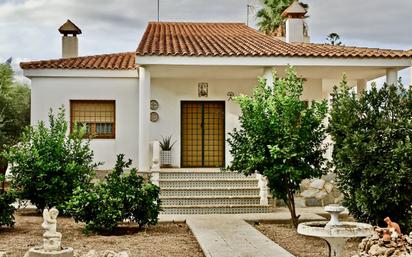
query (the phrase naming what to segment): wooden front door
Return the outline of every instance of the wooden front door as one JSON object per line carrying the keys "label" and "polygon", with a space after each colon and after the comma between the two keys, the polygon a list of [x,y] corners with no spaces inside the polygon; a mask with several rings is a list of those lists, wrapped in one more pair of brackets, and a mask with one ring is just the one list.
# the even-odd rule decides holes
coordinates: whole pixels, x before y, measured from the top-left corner
{"label": "wooden front door", "polygon": [[225,102],[221,101],[181,101],[181,167],[223,167],[225,158]]}

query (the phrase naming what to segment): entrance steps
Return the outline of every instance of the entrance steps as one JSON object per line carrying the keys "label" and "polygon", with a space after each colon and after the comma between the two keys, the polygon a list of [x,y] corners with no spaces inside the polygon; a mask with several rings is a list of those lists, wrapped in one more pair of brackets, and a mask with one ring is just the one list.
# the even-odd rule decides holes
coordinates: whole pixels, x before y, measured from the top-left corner
{"label": "entrance steps", "polygon": [[227,214],[250,213],[267,213],[273,211],[273,200],[269,198],[269,205],[260,205],[260,201],[258,181],[255,175],[246,177],[242,174],[234,172],[225,172],[218,169],[162,169],[160,173],[159,182],[161,192],[160,197],[162,201],[163,214]]}

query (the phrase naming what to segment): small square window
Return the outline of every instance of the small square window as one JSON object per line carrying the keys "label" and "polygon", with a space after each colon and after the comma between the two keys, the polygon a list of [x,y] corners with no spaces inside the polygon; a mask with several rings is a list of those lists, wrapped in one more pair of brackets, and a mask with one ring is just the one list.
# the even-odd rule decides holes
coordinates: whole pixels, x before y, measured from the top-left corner
{"label": "small square window", "polygon": [[115,138],[115,101],[109,100],[98,100],[94,101],[86,100],[71,100],[70,102],[71,130],[75,124],[86,125],[87,131],[87,136],[90,136],[94,138]]}

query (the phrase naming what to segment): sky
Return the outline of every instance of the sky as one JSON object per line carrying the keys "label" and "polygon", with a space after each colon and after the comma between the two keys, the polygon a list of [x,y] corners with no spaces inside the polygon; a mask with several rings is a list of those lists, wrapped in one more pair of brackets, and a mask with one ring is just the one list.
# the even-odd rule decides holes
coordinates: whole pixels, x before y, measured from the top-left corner
{"label": "sky", "polygon": [[[83,34],[79,36],[79,55],[88,55],[132,51],[136,49],[148,21],[157,21],[157,0],[0,0],[0,63],[13,56],[13,66],[17,72],[17,79],[22,79],[22,75],[18,68],[18,63],[23,60],[53,59],[61,57],[61,37],[57,29],[68,19],[72,20],[76,25],[82,29]],[[311,41],[315,43],[326,43],[325,36],[332,32],[338,33],[345,45],[350,45],[397,49],[412,49],[412,20],[411,16],[412,6],[412,0],[371,0],[367,1],[351,0],[305,0],[309,5],[309,16],[307,20]],[[246,7],[248,3],[253,6],[249,18],[250,25],[254,27],[256,11],[260,8],[260,0],[160,0],[160,21],[231,22],[246,22]],[[410,73],[407,69],[399,73],[405,83],[409,85]]]}

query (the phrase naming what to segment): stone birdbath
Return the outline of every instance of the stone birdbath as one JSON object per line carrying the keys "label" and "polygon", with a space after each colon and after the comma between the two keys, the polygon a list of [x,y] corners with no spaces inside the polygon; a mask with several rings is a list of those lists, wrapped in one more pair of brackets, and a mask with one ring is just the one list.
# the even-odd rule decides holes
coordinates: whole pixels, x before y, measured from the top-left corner
{"label": "stone birdbath", "polygon": [[373,232],[373,227],[369,224],[354,222],[341,222],[338,217],[340,213],[346,209],[344,207],[337,205],[330,205],[325,207],[326,212],[330,213],[331,217],[330,221],[327,222],[323,221],[305,222],[298,225],[297,233],[304,235],[321,238],[328,242],[329,248],[329,257],[341,257],[346,241],[350,238],[361,237],[365,237],[370,236]]}

